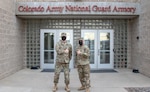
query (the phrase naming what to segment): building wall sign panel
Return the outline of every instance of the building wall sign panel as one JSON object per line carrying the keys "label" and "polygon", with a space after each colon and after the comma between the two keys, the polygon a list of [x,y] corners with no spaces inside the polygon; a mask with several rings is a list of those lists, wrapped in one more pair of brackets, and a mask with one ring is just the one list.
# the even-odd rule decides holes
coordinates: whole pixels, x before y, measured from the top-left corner
{"label": "building wall sign panel", "polygon": [[139,3],[133,3],[115,2],[17,2],[16,5],[16,15],[139,15],[140,13],[140,7]]}

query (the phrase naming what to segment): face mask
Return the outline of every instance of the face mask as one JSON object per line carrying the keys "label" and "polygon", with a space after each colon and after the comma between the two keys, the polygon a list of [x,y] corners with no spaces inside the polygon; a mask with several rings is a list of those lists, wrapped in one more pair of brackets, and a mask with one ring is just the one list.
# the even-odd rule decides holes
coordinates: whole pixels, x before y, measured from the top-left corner
{"label": "face mask", "polygon": [[62,40],[65,41],[66,39],[66,37],[64,36],[62,36]]}
{"label": "face mask", "polygon": [[79,45],[82,46],[83,45],[83,41],[81,40],[79,40]]}

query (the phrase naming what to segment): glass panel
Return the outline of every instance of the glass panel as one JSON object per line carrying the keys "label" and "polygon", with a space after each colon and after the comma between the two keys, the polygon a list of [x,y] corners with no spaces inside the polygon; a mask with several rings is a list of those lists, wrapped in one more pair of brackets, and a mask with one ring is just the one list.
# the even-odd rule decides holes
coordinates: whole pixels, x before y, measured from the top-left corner
{"label": "glass panel", "polygon": [[100,33],[100,50],[110,50],[110,33]]}
{"label": "glass panel", "polygon": [[94,51],[90,51],[90,64],[94,64]]}
{"label": "glass panel", "polygon": [[54,51],[48,51],[46,52],[45,50],[44,55],[44,63],[46,63],[53,64],[54,62]]}
{"label": "glass panel", "polygon": [[95,38],[94,33],[88,32],[90,33],[84,33],[84,37],[85,43],[89,48],[90,50],[94,50],[94,40]]}
{"label": "glass panel", "polygon": [[48,63],[53,64],[54,62],[54,33],[44,33],[44,63]]}
{"label": "glass panel", "polygon": [[54,33],[44,33],[44,50],[54,50]]}
{"label": "glass panel", "polygon": [[110,52],[101,52],[100,55],[100,64],[109,64],[110,62]]}
{"label": "glass panel", "polygon": [[105,33],[100,33],[100,64],[109,64],[110,62],[110,33],[104,32]]}
{"label": "glass panel", "polygon": [[94,57],[94,54],[95,50],[94,52],[95,45],[94,47],[95,43],[94,41],[95,37],[95,34],[90,32],[86,32],[88,33],[84,33],[84,37],[85,45],[87,45],[89,47],[90,51],[90,64],[94,64],[94,59],[95,61]]}

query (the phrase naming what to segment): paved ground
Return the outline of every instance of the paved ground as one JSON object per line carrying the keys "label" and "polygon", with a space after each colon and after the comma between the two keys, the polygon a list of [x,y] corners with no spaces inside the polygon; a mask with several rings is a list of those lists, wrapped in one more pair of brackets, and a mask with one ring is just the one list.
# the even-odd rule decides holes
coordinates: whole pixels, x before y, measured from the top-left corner
{"label": "paved ground", "polygon": [[[150,87],[150,78],[147,77],[139,73],[132,73],[132,70],[126,69],[117,69],[118,73],[91,73],[91,92],[126,92],[128,91],[124,88],[127,87]],[[4,79],[0,80],[0,92],[52,92],[53,82],[53,75],[55,74],[48,72],[41,72],[41,70],[36,70],[24,69]],[[80,85],[80,83],[78,77],[77,71],[76,69],[72,69],[70,75],[70,86],[71,92],[79,92],[77,89]],[[64,87],[65,87],[63,79],[64,78],[63,73],[61,73],[59,82],[58,87],[59,88],[57,92],[65,92]],[[85,91],[80,91],[80,92],[84,92]]]}

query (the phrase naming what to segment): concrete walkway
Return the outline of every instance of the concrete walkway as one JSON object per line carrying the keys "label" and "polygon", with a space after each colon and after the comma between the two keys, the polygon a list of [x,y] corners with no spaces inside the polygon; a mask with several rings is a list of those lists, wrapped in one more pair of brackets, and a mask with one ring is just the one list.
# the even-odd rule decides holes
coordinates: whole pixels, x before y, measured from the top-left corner
{"label": "concrete walkway", "polygon": [[[36,70],[24,69],[4,79],[0,80],[0,92],[52,92],[53,82],[53,77],[54,73],[46,72],[41,72],[41,70],[40,69]],[[117,69],[118,72],[116,73],[91,73],[91,92],[128,92],[123,88],[128,87],[150,87],[150,78],[147,77],[139,73],[132,73],[132,70],[126,69]],[[80,87],[80,83],[78,78],[78,74],[76,69],[72,69],[70,75],[70,86],[71,92],[78,92],[76,88]],[[59,82],[58,87],[58,91],[56,92],[65,92],[64,87],[65,87],[64,82],[64,77],[63,73],[61,73]],[[85,91],[80,91],[80,92],[84,92]]]}

